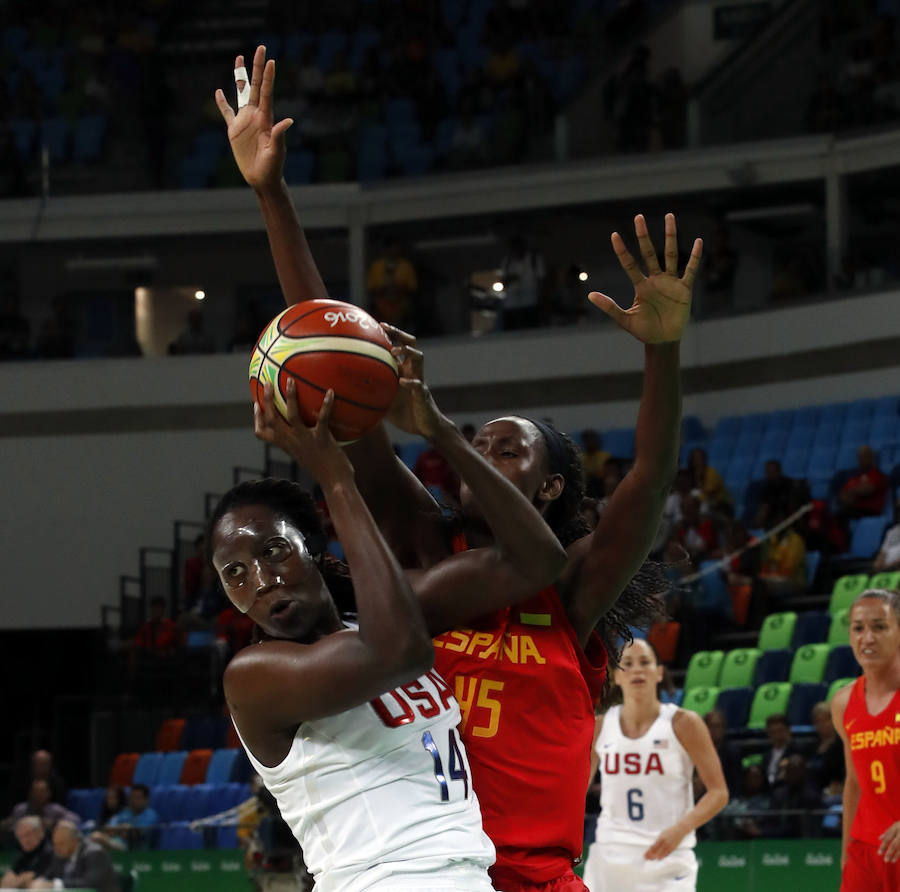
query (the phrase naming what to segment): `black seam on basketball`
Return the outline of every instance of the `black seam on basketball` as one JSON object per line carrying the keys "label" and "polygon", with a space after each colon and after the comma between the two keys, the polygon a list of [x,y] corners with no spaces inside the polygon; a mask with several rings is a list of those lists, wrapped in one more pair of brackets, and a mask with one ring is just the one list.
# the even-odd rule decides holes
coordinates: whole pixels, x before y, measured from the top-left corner
{"label": "black seam on basketball", "polygon": [[386,350],[389,352],[392,345],[383,343],[359,336],[358,334],[347,334],[335,332],[321,332],[295,335],[285,330],[279,332],[279,335],[286,337],[294,341],[300,341],[312,338],[320,338],[324,337],[337,339],[354,340],[361,341]]}
{"label": "black seam on basketball", "polygon": [[[320,306],[317,306],[300,315],[295,317],[294,317],[288,325],[305,318],[308,316],[320,311],[334,309]],[[278,322],[277,329],[280,335],[286,332],[282,327],[283,316]],[[286,310],[282,312],[286,314]]]}
{"label": "black seam on basketball", "polygon": [[379,358],[368,354],[350,350],[326,349],[314,350],[303,351],[298,354],[292,354],[288,359],[294,358],[296,356],[313,356],[321,353],[330,354],[337,354],[361,357],[377,362],[390,369],[396,376],[397,372],[395,367],[388,362]]}
{"label": "black seam on basketball", "polygon": [[[339,400],[368,411],[379,412],[383,412],[387,410],[390,404],[382,407],[373,406],[342,396],[335,392],[335,401]],[[322,387],[295,373],[282,367],[280,370],[287,375],[321,393],[325,394],[329,388]]]}

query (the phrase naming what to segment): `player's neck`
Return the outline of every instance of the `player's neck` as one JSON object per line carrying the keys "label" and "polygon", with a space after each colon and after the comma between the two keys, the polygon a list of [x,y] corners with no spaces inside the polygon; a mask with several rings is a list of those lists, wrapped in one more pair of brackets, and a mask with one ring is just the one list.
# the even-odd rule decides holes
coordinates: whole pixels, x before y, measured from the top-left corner
{"label": "player's neck", "polygon": [[897,691],[900,687],[900,655],[882,667],[867,667],[865,674],[865,685],[867,694],[877,697],[886,695]]}
{"label": "player's neck", "polygon": [[661,709],[661,703],[655,695],[655,691],[651,691],[649,696],[643,696],[639,694],[632,694],[623,704],[621,719],[624,729],[632,730],[649,727],[658,717]]}

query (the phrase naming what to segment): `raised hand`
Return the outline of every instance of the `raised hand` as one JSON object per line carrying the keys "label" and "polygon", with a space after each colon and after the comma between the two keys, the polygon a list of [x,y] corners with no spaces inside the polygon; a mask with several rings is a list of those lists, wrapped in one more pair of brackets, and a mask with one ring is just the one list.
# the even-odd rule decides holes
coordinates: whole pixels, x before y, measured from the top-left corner
{"label": "raised hand", "polygon": [[[258,46],[254,55],[250,80],[249,102],[235,111],[227,101],[223,90],[216,89],[215,101],[227,125],[228,137],[235,160],[241,173],[248,184],[256,190],[275,186],[282,180],[285,151],[284,133],[293,123],[293,119],[286,118],[273,125],[272,97],[275,73],[275,60],[266,60],[266,46]],[[244,66],[244,56],[238,55],[235,60],[235,70]],[[246,84],[240,80],[236,84],[239,94]]]}
{"label": "raised hand", "polygon": [[257,438],[277,446],[283,450],[301,465],[322,485],[344,479],[353,478],[353,467],[329,430],[330,417],[334,401],[334,393],[331,389],[326,392],[315,426],[309,427],[303,423],[300,413],[295,382],[289,378],[286,387],[287,418],[283,417],[275,407],[273,387],[270,383],[265,384],[262,409],[254,402],[254,432]]}
{"label": "raised hand", "polygon": [[400,367],[399,388],[386,418],[402,430],[431,439],[435,438],[443,425],[447,422],[435,403],[424,380],[424,355],[416,346],[417,341],[414,336],[383,322],[382,327],[394,345],[392,352]]}
{"label": "raised hand", "polygon": [[702,254],[702,239],[696,238],[682,278],[678,278],[678,257],[676,223],[673,213],[665,216],[665,270],[661,269],[642,214],[635,217],[635,231],[647,271],[645,276],[617,231],[611,235],[612,245],[621,265],[635,286],[632,306],[624,311],[610,296],[597,292],[590,292],[589,300],[608,315],[622,328],[647,345],[680,340],[690,317],[692,289]]}

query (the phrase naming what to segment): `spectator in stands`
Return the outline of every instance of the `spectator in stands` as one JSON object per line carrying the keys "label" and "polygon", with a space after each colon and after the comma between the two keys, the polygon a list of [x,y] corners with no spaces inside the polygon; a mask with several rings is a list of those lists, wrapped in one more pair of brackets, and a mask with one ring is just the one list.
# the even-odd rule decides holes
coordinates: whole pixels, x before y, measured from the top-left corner
{"label": "spectator in stands", "polygon": [[82,821],[80,817],[62,805],[52,801],[50,785],[46,779],[36,779],[31,782],[28,798],[14,806],[10,814],[2,823],[3,829],[12,829],[22,817],[35,816],[40,819],[45,829],[50,830],[61,820],[73,821],[76,825]]}
{"label": "spectator in stands", "polygon": [[[418,455],[412,473],[434,494],[440,495],[440,501],[449,505],[454,505],[458,504],[459,481],[440,451],[434,447],[430,447]],[[440,492],[434,493],[435,487]]]}
{"label": "spectator in stands", "polygon": [[215,345],[212,339],[204,329],[203,311],[195,308],[188,313],[187,326],[169,346],[168,352],[172,355],[205,354],[215,353]]}
{"label": "spectator in stands", "polygon": [[[758,578],[769,600],[779,601],[787,597],[805,591],[807,586],[806,569],[806,550],[804,540],[791,524],[769,538],[763,546],[763,553]],[[787,516],[785,508],[771,518],[772,522],[777,525],[785,521]]]}
{"label": "spectator in stands", "polygon": [[821,818],[811,819],[806,814],[796,814],[797,811],[821,810],[823,806],[821,793],[810,779],[805,757],[797,752],[782,758],[779,768],[780,781],[771,792],[770,801],[770,808],[773,813],[766,823],[766,835],[778,838],[799,838],[814,835],[813,831],[821,822]]}
{"label": "spectator in stands", "polygon": [[691,474],[694,492],[701,500],[708,511],[715,511],[723,505],[731,506],[731,501],[723,479],[719,472],[708,463],[706,450],[698,447],[692,450],[689,457],[688,468]]}
{"label": "spectator in stands", "polygon": [[95,892],[119,892],[120,885],[110,857],[103,847],[92,841],[84,839],[77,825],[68,821],[60,821],[53,833],[54,856],[46,872],[32,882],[30,889],[49,889],[70,887],[95,890]]}
{"label": "spectator in stands", "polygon": [[221,643],[220,647],[228,657],[232,656],[251,643],[255,626],[253,622],[248,616],[238,611],[228,602],[225,607],[218,615],[215,622],[215,630],[216,640]]}
{"label": "spectator in stands", "polygon": [[[886,530],[882,543],[874,562],[874,571],[879,572],[891,571],[900,569],[900,521]],[[896,506],[897,516],[900,517],[900,498]]]}
{"label": "spectator in stands", "polygon": [[114,816],[122,812],[125,808],[127,800],[126,792],[123,787],[116,785],[110,785],[105,791],[103,803],[99,817],[97,822],[97,826],[102,827],[108,825]]}
{"label": "spectator in stands", "polygon": [[0,879],[0,889],[28,889],[31,881],[45,872],[49,865],[53,856],[53,850],[50,838],[38,816],[26,816],[18,820],[15,825],[15,836],[22,853],[13,863],[11,867]]}
{"label": "spectator in stands", "polygon": [[0,360],[27,358],[30,352],[30,324],[19,308],[18,302],[14,294],[8,293],[3,296],[0,308]]}
{"label": "spectator in stands", "polygon": [[713,709],[708,712],[704,718],[723,770],[730,797],[736,796],[740,789],[742,769],[742,757],[740,748],[735,742],[727,740],[727,722],[725,714],[719,710]]}
{"label": "spectator in stands", "polygon": [[403,255],[399,244],[394,238],[387,238],[383,254],[370,264],[367,274],[367,289],[371,312],[380,321],[389,323],[408,331],[414,328],[415,312],[414,303],[418,289],[418,278],[416,270],[411,261]]}
{"label": "spectator in stands", "polygon": [[675,535],[677,529],[682,520],[682,497],[689,495],[691,487],[689,473],[684,469],[679,469],[673,486],[666,499],[660,524],[650,552],[651,559],[657,560],[661,559],[668,543]]}
{"label": "spectator in stands", "polygon": [[762,753],[762,766],[768,787],[772,789],[784,780],[781,770],[781,761],[789,756],[797,754],[802,755],[801,747],[793,740],[787,716],[781,713],[771,714],[766,720],[765,727],[769,745]]}
{"label": "spectator in stands", "polygon": [[876,516],[882,513],[887,495],[889,479],[878,467],[874,451],[870,445],[863,445],[857,451],[858,471],[850,477],[841,489],[838,496],[840,506],[838,514],[843,521],[866,516]]}
{"label": "spectator in stands", "polygon": [[106,824],[92,834],[90,840],[106,848],[124,848],[135,850],[149,848],[154,840],[148,830],[160,824],[160,819],[157,813],[149,804],[150,791],[148,786],[142,783],[136,783],[131,786],[128,796],[128,806],[112,816]]}
{"label": "spectator in stands", "polygon": [[765,462],[764,478],[759,506],[754,521],[755,527],[765,529],[773,525],[775,516],[785,516],[791,506],[794,481],[783,474],[781,464],[777,459],[771,459]]}
{"label": "spectator in stands", "polygon": [[191,598],[187,600],[185,608],[177,619],[180,639],[186,641],[188,632],[192,630],[213,630],[216,619],[224,608],[227,602],[218,580],[218,576],[208,562],[204,562],[201,571],[200,587]]}
{"label": "spectator in stands", "polygon": [[808,769],[810,780],[825,797],[840,797],[846,772],[841,739],[834,728],[830,705],[824,701],[814,704],[811,713],[811,722],[815,729],[817,737],[808,754]]}
{"label": "spectator in stands", "polygon": [[[766,792],[766,777],[760,764],[750,764],[744,769],[740,795],[733,796],[720,815],[726,830],[725,836],[731,836],[731,829],[736,837],[742,839],[754,839],[762,836],[765,819],[759,815],[769,809],[769,796]],[[727,821],[730,817],[733,827],[728,829]]]}
{"label": "spectator in stands", "polygon": [[26,781],[18,786],[17,795],[23,799],[27,798],[33,780],[46,780],[50,789],[50,797],[53,802],[61,803],[65,802],[68,786],[61,776],[55,771],[53,756],[48,750],[40,749],[32,753],[30,759],[30,772]]}
{"label": "spectator in stands", "polygon": [[465,170],[483,167],[488,164],[489,158],[487,134],[476,116],[472,102],[467,101],[462,104],[458,120],[451,136],[447,165],[451,170]]}
{"label": "spectator in stands", "polygon": [[202,583],[203,569],[208,563],[205,552],[205,536],[201,533],[194,538],[193,545],[193,553],[185,559],[183,567],[183,578],[184,594],[187,601],[191,600],[199,593]]}
{"label": "spectator in stands", "polygon": [[733,520],[724,524],[722,532],[722,550],[724,555],[732,555],[726,568],[728,586],[752,585],[759,571],[760,559],[760,551],[758,547],[748,548],[756,539],[750,535],[743,522],[739,520]]}
{"label": "spectator in stands", "polygon": [[600,436],[595,429],[585,429],[581,434],[582,446],[582,460],[585,476],[586,493],[593,497],[599,497],[602,491],[606,462],[611,457],[610,453],[600,447]]}
{"label": "spectator in stands", "polygon": [[692,494],[682,500],[682,518],[675,531],[675,536],[680,545],[686,550],[695,566],[701,561],[715,557],[718,553],[718,533],[710,517],[701,515],[701,501],[696,495]]}
{"label": "spectator in stands", "polygon": [[540,324],[540,304],[545,275],[544,258],[537,249],[530,247],[522,235],[514,235],[509,242],[509,249],[501,264],[501,277],[504,287],[504,292],[502,325],[504,329],[511,330],[536,327]]}
{"label": "spectator in stands", "polygon": [[166,599],[161,596],[154,596],[150,602],[150,614],[148,619],[139,629],[133,642],[134,652],[161,657],[173,655],[182,643],[181,638],[177,624],[171,619],[165,616],[166,606]]}

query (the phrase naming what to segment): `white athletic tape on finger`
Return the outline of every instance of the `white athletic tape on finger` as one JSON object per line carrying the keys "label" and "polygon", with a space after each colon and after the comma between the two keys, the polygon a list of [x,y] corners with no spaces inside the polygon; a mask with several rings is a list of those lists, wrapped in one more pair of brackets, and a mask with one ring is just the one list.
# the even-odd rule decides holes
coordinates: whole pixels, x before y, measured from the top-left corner
{"label": "white athletic tape on finger", "polygon": [[242,108],[248,105],[251,91],[249,79],[246,68],[242,66],[235,69],[234,75],[236,84],[239,84],[242,80],[244,84],[243,88],[237,87],[237,104],[238,108]]}

